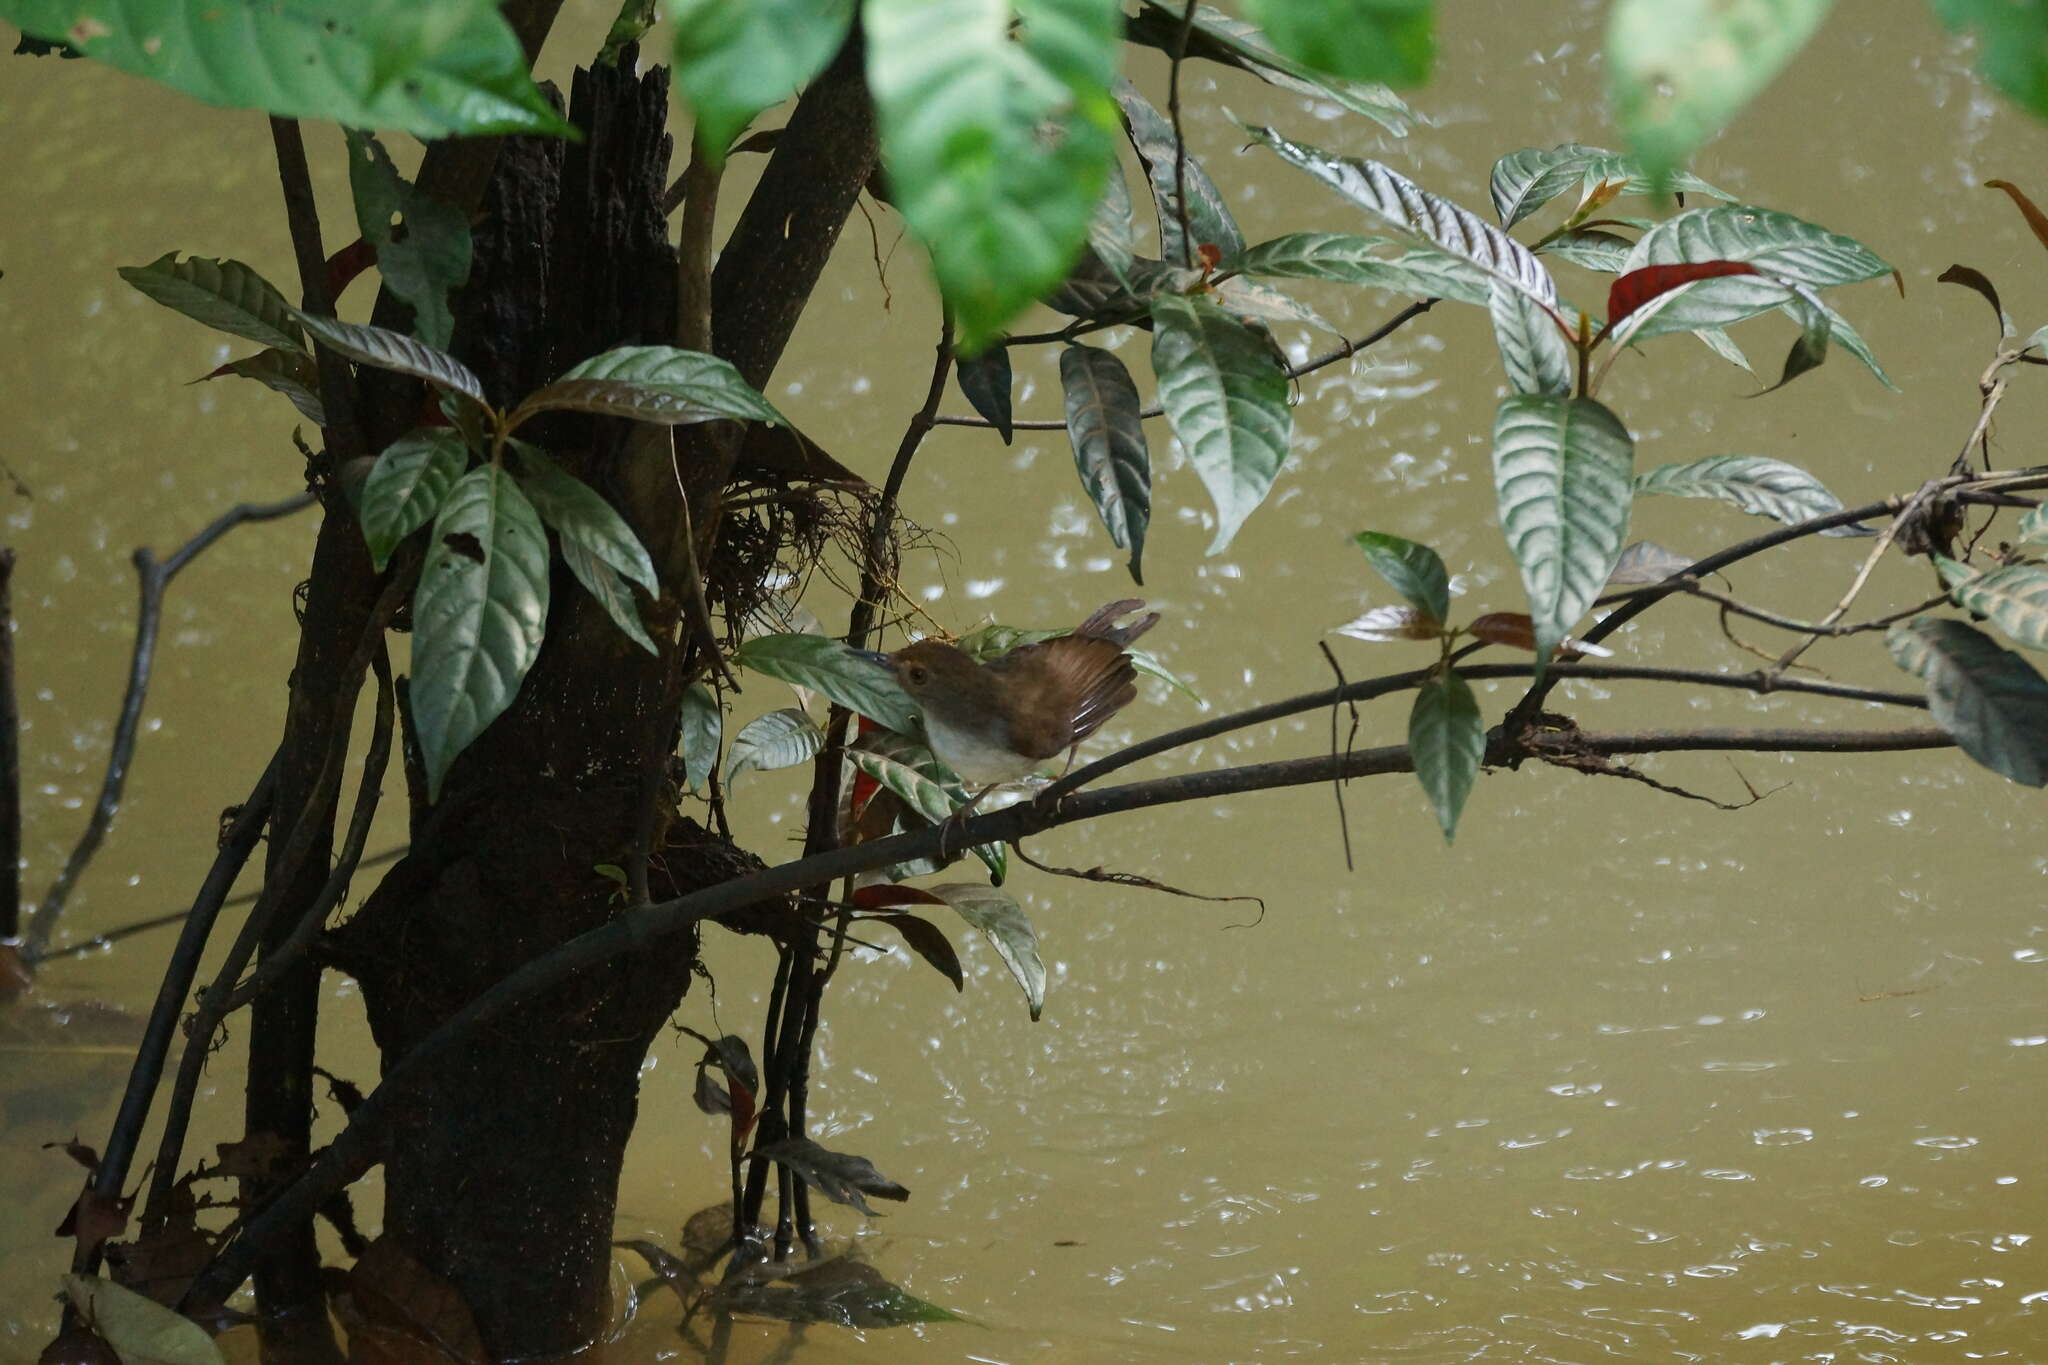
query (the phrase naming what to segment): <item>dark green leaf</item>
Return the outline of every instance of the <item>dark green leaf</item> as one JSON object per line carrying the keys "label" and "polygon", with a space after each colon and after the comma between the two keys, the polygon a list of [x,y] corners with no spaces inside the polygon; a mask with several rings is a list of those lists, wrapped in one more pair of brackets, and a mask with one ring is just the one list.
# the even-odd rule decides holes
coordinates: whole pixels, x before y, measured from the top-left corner
{"label": "dark green leaf", "polygon": [[1140,395],[1125,366],[1113,352],[1076,343],[1063,351],[1060,364],[1067,427],[1081,480],[1115,546],[1131,550],[1129,566],[1134,581],[1142,583],[1142,553],[1151,510],[1151,467],[1142,423]]}
{"label": "dark green leaf", "polygon": [[1267,37],[1276,49],[1315,69],[1353,80],[1381,82],[1398,86],[1421,84],[1429,79],[1434,52],[1430,0],[1247,0],[1250,17],[1263,26]]}
{"label": "dark green leaf", "polygon": [[343,322],[294,310],[294,315],[317,340],[352,360],[378,368],[416,377],[445,392],[460,396],[480,408],[487,406],[480,380],[463,364],[450,355],[401,334],[375,326]]}
{"label": "dark green leaf", "polygon": [[[1187,34],[1186,57],[1217,62],[1244,71],[1276,87],[1316,99],[1330,101],[1380,124],[1396,136],[1405,135],[1414,117],[1412,110],[1385,85],[1327,77],[1278,52],[1255,26],[1206,4],[1197,4],[1192,30]],[[1140,13],[1130,20],[1127,39],[1170,54],[1179,49],[1184,8],[1178,0],[1142,0]]]}
{"label": "dark green leaf", "polygon": [[374,567],[381,574],[397,546],[411,533],[436,518],[447,495],[467,466],[469,453],[459,436],[447,428],[419,428],[396,440],[378,456],[361,490],[358,512]]}
{"label": "dark green leaf", "polygon": [[1564,395],[1571,393],[1575,376],[1576,354],[1551,313],[1528,295],[1496,279],[1488,302],[1497,346],[1511,389],[1521,393]]}
{"label": "dark green leaf", "polygon": [[1930,714],[1972,759],[2020,784],[2038,788],[2048,784],[2048,683],[2018,655],[2003,649],[1969,625],[1949,619],[1926,616],[1890,628],[1886,642],[1895,662],[1927,683]]}
{"label": "dark green leaf", "polygon": [[787,420],[739,375],[729,362],[708,354],[659,345],[621,346],[579,363],[557,380],[525,397],[507,420],[510,427],[543,410],[565,410],[623,417],[654,423],[677,425],[724,419],[751,420],[787,426]]}
{"label": "dark green leaf", "polygon": [[1263,501],[1287,456],[1292,432],[1286,376],[1265,340],[1209,301],[1164,294],[1154,301],[1155,328],[1152,357],[1160,401],[1178,438],[1215,504],[1218,526],[1208,552],[1214,555],[1226,547],[1247,516]]}
{"label": "dark green leaf", "polygon": [[539,448],[523,441],[508,442],[520,461],[520,485],[544,522],[555,530],[566,544],[574,541],[617,572],[658,598],[660,586],[652,560],[631,527],[597,491],[563,470]]}
{"label": "dark green leaf", "polygon": [[975,356],[957,358],[955,369],[956,380],[963,394],[977,413],[993,425],[1006,446],[1011,443],[1013,434],[1012,401],[1012,368],[1007,346],[995,343]]}
{"label": "dark green leaf", "polygon": [[690,107],[696,121],[695,138],[698,147],[716,163],[722,161],[734,137],[760,112],[784,101],[812,79],[842,46],[856,7],[853,0],[671,0],[667,7],[674,34],[674,76],[679,95]]}
{"label": "dark green leaf", "polygon": [[1485,748],[1485,727],[1474,695],[1465,680],[1452,670],[1429,677],[1416,694],[1409,721],[1408,743],[1416,775],[1435,809],[1447,843],[1453,840],[1459,818],[1478,773]]}
{"label": "dark green leaf", "polygon": [[1496,422],[1493,457],[1499,519],[1527,589],[1536,640],[1539,670],[1598,595],[1618,559],[1625,538],[1631,498],[1633,440],[1617,417],[1594,399],[1512,394],[1499,405]]}
{"label": "dark green leaf", "polygon": [[197,0],[130,0],[112,7],[104,0],[7,0],[3,16],[37,38],[68,40],[87,56],[169,86],[210,105],[257,109],[285,117],[328,118],[352,127],[400,129],[422,138],[493,133],[570,133],[533,82],[518,38],[490,0],[293,0],[289,3],[204,4]]}
{"label": "dark green leaf", "polygon": [[549,601],[548,551],[545,529],[510,474],[485,464],[463,476],[450,489],[437,516],[414,600],[412,706],[431,800],[438,800],[441,784],[456,757],[511,704],[541,645]]}
{"label": "dark green leaf", "polygon": [[874,1211],[863,1201],[862,1194],[898,1201],[907,1200],[911,1191],[883,1175],[864,1157],[830,1151],[808,1138],[790,1138],[756,1149],[754,1155],[776,1161],[837,1203],[846,1204],[872,1217]]}
{"label": "dark green leaf", "polygon": [[561,542],[561,551],[566,565],[579,582],[628,638],[652,655],[659,655],[659,648],[646,630],[629,582],[585,541],[565,536]]}
{"label": "dark green leaf", "polygon": [[2048,650],[2048,568],[2031,564],[2014,564],[1982,574],[1937,554],[1934,560],[1957,605],[1987,618],[2017,644],[2033,649]]}
{"label": "dark green leaf", "polygon": [[679,749],[684,762],[686,780],[691,791],[701,793],[716,767],[722,740],[723,714],[715,695],[707,685],[699,681],[685,688],[680,708]]}
{"label": "dark green leaf", "polygon": [[324,425],[324,411],[319,393],[317,367],[312,357],[303,350],[270,348],[254,355],[229,362],[202,379],[210,379],[231,375],[251,379],[288,398],[301,415],[317,425]]}
{"label": "dark green leaf", "polygon": [[746,640],[733,657],[736,664],[817,692],[833,702],[902,734],[920,734],[917,708],[889,671],[855,654],[840,642],[818,635],[798,632],[762,635]]}
{"label": "dark green leaf", "polygon": [[[1752,514],[1766,516],[1791,525],[1844,510],[1844,504],[1809,473],[1786,462],[1760,456],[1724,455],[1697,461],[1656,467],[1635,477],[1635,493],[1698,498],[1712,498],[1731,503]],[[1820,534],[1843,537],[1871,534],[1868,529],[1855,525],[1833,528]]]}
{"label": "dark green leaf", "polygon": [[1398,592],[1432,622],[1441,623],[1449,618],[1448,574],[1442,560],[1435,551],[1427,546],[1386,533],[1368,531],[1356,534],[1353,538],[1375,570]]}
{"label": "dark green leaf", "polygon": [[890,925],[900,933],[908,946],[955,985],[957,991],[964,992],[964,972],[956,952],[942,931],[928,921],[908,913],[891,913],[872,917],[876,921]]}
{"label": "dark green leaf", "polygon": [[[1171,123],[1126,80],[1117,81],[1114,91],[1131,142],[1147,171],[1160,224],[1162,258],[1175,265],[1200,265],[1199,246],[1213,246],[1226,261],[1244,250],[1244,238],[1222,194],[1195,157],[1187,156],[1184,166],[1177,167],[1177,147]],[[1193,244],[1184,247],[1178,186],[1184,177],[1187,193],[1185,219]]]}
{"label": "dark green leaf", "polygon": [[287,351],[303,351],[306,345],[291,307],[277,289],[253,269],[238,261],[191,257],[181,263],[172,251],[146,266],[119,268],[118,275],[147,297],[209,327]]}
{"label": "dark green leaf", "polygon": [[414,334],[427,345],[445,350],[452,334],[453,319],[448,300],[449,292],[468,281],[473,243],[464,213],[429,196],[401,177],[378,139],[356,129],[346,129],[351,184],[359,231],[376,252],[379,272],[392,292],[414,308]]}
{"label": "dark green leaf", "polygon": [[729,788],[739,774],[754,770],[765,771],[790,767],[809,761],[823,748],[824,734],[805,712],[797,708],[783,708],[759,716],[743,727],[734,738],[729,749],[724,781]]}
{"label": "dark green leaf", "polygon": [[1032,1021],[1038,1021],[1043,1011],[1047,979],[1036,932],[1015,899],[994,887],[972,883],[952,883],[926,888],[945,901],[970,924],[986,933],[1024,992]]}

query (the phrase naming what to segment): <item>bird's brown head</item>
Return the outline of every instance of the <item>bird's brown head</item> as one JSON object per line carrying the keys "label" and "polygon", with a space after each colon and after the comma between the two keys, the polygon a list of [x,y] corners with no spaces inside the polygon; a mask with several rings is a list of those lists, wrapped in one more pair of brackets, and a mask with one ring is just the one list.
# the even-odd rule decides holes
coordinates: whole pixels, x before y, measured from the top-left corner
{"label": "bird's brown head", "polygon": [[960,705],[982,703],[990,682],[983,665],[955,646],[932,638],[915,642],[880,658],[885,659],[903,689],[922,708],[950,712]]}

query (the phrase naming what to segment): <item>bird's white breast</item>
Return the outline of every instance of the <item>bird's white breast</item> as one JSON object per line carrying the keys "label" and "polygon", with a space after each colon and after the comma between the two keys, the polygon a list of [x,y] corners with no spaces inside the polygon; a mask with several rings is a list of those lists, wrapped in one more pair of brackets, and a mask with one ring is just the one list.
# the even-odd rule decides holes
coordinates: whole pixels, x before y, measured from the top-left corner
{"label": "bird's white breast", "polygon": [[974,731],[953,727],[927,710],[924,714],[928,741],[935,755],[970,785],[983,786],[1016,780],[1033,772],[1038,765],[1035,761],[988,742]]}

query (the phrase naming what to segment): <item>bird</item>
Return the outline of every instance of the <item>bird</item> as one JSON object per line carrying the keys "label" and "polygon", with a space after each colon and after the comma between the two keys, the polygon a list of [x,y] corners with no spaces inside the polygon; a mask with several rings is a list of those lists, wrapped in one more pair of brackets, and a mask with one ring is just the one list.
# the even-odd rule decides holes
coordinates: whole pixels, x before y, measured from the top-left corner
{"label": "bird", "polygon": [[1156,611],[1122,626],[1116,622],[1146,607],[1140,599],[1122,599],[1099,608],[1069,634],[1019,646],[984,663],[951,644],[928,637],[891,653],[857,651],[862,658],[890,670],[920,711],[931,751],[967,784],[982,788],[956,815],[971,809],[996,786],[1025,777],[1044,763],[1074,749],[1136,696],[1136,670],[1126,648],[1161,620]]}

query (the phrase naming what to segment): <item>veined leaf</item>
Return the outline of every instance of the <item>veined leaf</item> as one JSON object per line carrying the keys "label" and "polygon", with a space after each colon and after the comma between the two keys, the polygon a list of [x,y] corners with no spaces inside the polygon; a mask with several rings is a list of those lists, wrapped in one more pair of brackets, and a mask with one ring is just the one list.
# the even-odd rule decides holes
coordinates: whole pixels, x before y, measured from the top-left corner
{"label": "veined leaf", "polygon": [[1758,273],[1755,266],[1747,262],[1727,261],[1700,261],[1677,264],[1648,266],[1625,271],[1609,286],[1606,328],[1613,328],[1636,310],[1664,293],[1699,280]]}
{"label": "veined leaf", "polygon": [[396,332],[370,325],[354,324],[293,310],[294,315],[317,340],[354,361],[421,379],[439,390],[455,395],[480,407],[487,407],[481,382],[467,367],[450,355]]}
{"label": "veined leaf", "polygon": [[1755,374],[1745,354],[1724,329],[1717,327],[1693,328],[1693,334],[1701,340],[1714,354],[1748,372]]}
{"label": "veined leaf", "polygon": [[456,757],[511,704],[541,645],[549,603],[548,546],[541,523],[510,474],[485,464],[461,477],[448,492],[437,517],[414,601],[412,705],[431,800],[438,800],[442,782]]}
{"label": "veined leaf", "polygon": [[429,196],[401,177],[377,138],[355,129],[344,129],[349,151],[349,172],[357,220],[363,239],[374,248],[380,274],[392,291],[414,309],[414,333],[425,345],[446,349],[454,328],[448,293],[468,281],[473,243],[465,214]]}
{"label": "veined leaf", "polygon": [[786,100],[818,74],[842,46],[856,8],[854,0],[670,0],[667,9],[674,31],[673,68],[679,95],[693,110],[696,144],[714,163],[722,162],[734,137],[759,113]]}
{"label": "veined leaf", "polygon": [[[881,785],[928,822],[935,824],[949,818],[969,800],[969,793],[957,775],[920,740],[900,733],[870,732],[845,753],[857,772]],[[1007,847],[998,843],[972,846],[968,849],[987,867],[998,886],[1007,876]],[[983,815],[1025,798],[1020,787],[989,792],[976,809]],[[891,877],[922,876],[938,871],[942,865],[936,859],[897,865],[888,870]]]}
{"label": "veined leaf", "polygon": [[2048,543],[2048,503],[2030,509],[2021,516],[2016,527],[2015,534],[2022,543]]}
{"label": "veined leaf", "polygon": [[1596,229],[1577,229],[1547,240],[1538,248],[1539,254],[1554,255],[1586,269],[1607,273],[1619,273],[1635,243],[1631,240],[1616,234]]}
{"label": "veined leaf", "polygon": [[1757,268],[1759,275],[1706,280],[1663,295],[1639,310],[1630,333],[1637,340],[1672,331],[1723,325],[1785,305],[1791,295],[1783,281],[1819,288],[1859,281],[1890,273],[1891,267],[1857,241],[1780,212],[1741,206],[1723,206],[1686,211],[1653,227],[1639,240],[1623,267],[1627,272],[1658,265],[1713,261],[1747,262]]}
{"label": "veined leaf", "polygon": [[306,350],[303,336],[292,309],[280,292],[254,269],[238,261],[193,257],[177,262],[175,252],[169,252],[146,266],[120,268],[116,273],[145,296],[209,327],[290,352]]}
{"label": "veined leaf", "polygon": [[[1198,247],[1214,246],[1225,261],[1242,252],[1245,240],[1221,192],[1195,158],[1187,157],[1184,170],[1176,168],[1176,145],[1171,124],[1125,79],[1114,84],[1114,96],[1123,113],[1127,135],[1148,173],[1160,225],[1162,258],[1174,265],[1199,265]],[[1194,242],[1184,249],[1177,183],[1184,173],[1187,192],[1186,221]]]}
{"label": "veined leaf", "polygon": [[1925,616],[1891,627],[1886,643],[1897,664],[1925,681],[1930,714],[1972,759],[2020,784],[2039,788],[2048,784],[2048,685],[2022,657],[2003,649],[1974,628],[1956,620]]}
{"label": "veined leaf", "polygon": [[1012,367],[1007,346],[995,343],[976,356],[956,358],[955,378],[962,392],[976,412],[993,426],[1006,446],[1011,443],[1013,435],[1012,396]]}
{"label": "veined leaf", "polygon": [[1138,390],[1121,360],[1108,350],[1074,343],[1062,352],[1060,366],[1067,428],[1081,480],[1114,545],[1131,550],[1129,566],[1134,581],[1142,584],[1142,554],[1151,511],[1151,469]]}
{"label": "veined leaf", "polygon": [[[1615,194],[1646,194],[1655,189],[1649,173],[1636,159],[1601,148],[1572,143],[1549,148],[1526,148],[1500,158],[1490,176],[1490,194],[1504,227],[1511,227],[1575,186],[1621,183]],[[1734,197],[1685,171],[1673,171],[1669,177],[1669,188],[1680,193],[1700,193],[1727,200]]]}
{"label": "veined leaf", "polygon": [[2048,650],[2048,569],[2032,564],[2013,564],[1982,574],[1937,554],[1934,560],[1957,605],[1987,618],[2014,642],[2031,649]]}
{"label": "veined leaf", "polygon": [[1042,1015],[1047,979],[1035,930],[1015,899],[993,887],[971,883],[951,883],[928,888],[972,925],[986,933],[1024,992],[1033,1022]]}
{"label": "veined leaf", "polygon": [[378,456],[363,486],[358,513],[374,566],[381,574],[397,546],[414,531],[436,518],[450,489],[463,474],[470,455],[458,433],[446,428],[419,428],[393,442]]}
{"label": "veined leaf", "polygon": [[1624,549],[1610,574],[1605,587],[1611,589],[1655,584],[1688,570],[1695,561],[1693,557],[1680,554],[1653,542],[1642,541],[1631,544]]}
{"label": "veined leaf", "polygon": [[491,0],[292,0],[288,3],[222,4],[199,0],[7,0],[4,16],[35,37],[68,42],[85,55],[223,108],[257,108],[278,116],[330,119],[349,127],[402,129],[421,138],[498,133],[573,133],[533,83],[518,38]]}
{"label": "veined leaf", "polygon": [[1409,721],[1408,744],[1416,775],[1438,816],[1447,844],[1453,840],[1459,819],[1481,765],[1485,746],[1485,728],[1475,697],[1466,681],[1451,669],[1427,679],[1416,694]]}
{"label": "veined leaf", "polygon": [[678,748],[684,762],[685,778],[691,792],[702,792],[710,776],[716,769],[722,740],[723,714],[715,695],[705,683],[697,682],[686,687],[681,701]]}
{"label": "veined leaf", "polygon": [[659,655],[658,647],[645,628],[629,583],[616,569],[581,540],[564,537],[561,542],[561,552],[566,565],[579,582],[628,638],[652,655]]}
{"label": "veined leaf", "polygon": [[1016,313],[1059,283],[1079,253],[1113,155],[1114,104],[1109,96],[1122,13],[1115,0],[867,0],[862,12],[869,86],[875,97],[895,204],[930,254],[936,276],[957,322],[961,352],[976,354]]}
{"label": "veined leaf", "polygon": [[1493,459],[1500,521],[1528,592],[1539,670],[1598,595],[1619,556],[1628,525],[1634,440],[1616,416],[1594,399],[1520,394],[1505,398],[1497,412]]}
{"label": "veined leaf", "polygon": [[1430,547],[1386,533],[1366,531],[1352,537],[1373,567],[1398,592],[1432,623],[1441,624],[1449,618],[1448,574],[1440,556]]}
{"label": "veined leaf", "polygon": [[560,538],[564,559],[571,571],[627,635],[653,655],[660,652],[647,633],[627,582],[639,584],[652,599],[660,596],[660,584],[651,559],[634,531],[597,491],[560,468],[538,447],[515,439],[508,442],[520,462],[520,485],[544,523],[553,528]]}
{"label": "veined leaf", "polygon": [[1370,643],[1387,643],[1412,640],[1437,640],[1444,635],[1444,625],[1416,607],[1406,604],[1381,606],[1370,609],[1350,622],[1334,628],[1331,632]]}
{"label": "veined leaf", "polygon": [[1217,509],[1217,531],[1207,553],[1221,553],[1246,518],[1264,499],[1287,457],[1292,429],[1285,373],[1263,339],[1210,302],[1176,295],[1162,295],[1154,301],[1155,328],[1152,355],[1160,403]]}
{"label": "veined leaf", "polygon": [[1235,317],[1259,325],[1281,322],[1300,323],[1342,337],[1342,329],[1323,317],[1312,308],[1276,288],[1239,275],[1215,282],[1208,291],[1208,298]]}
{"label": "veined leaf", "polygon": [[824,695],[829,701],[869,718],[900,734],[922,734],[916,706],[888,671],[848,650],[844,644],[819,635],[798,632],[762,635],[746,640],[732,658],[734,663]]}
{"label": "veined leaf", "polygon": [[[1277,51],[1255,25],[1199,3],[1186,45],[1187,57],[1209,60],[1240,69],[1276,87],[1334,103],[1377,122],[1397,137],[1405,135],[1414,117],[1412,110],[1385,85],[1373,82],[1357,82],[1324,75]],[[1140,11],[1128,24],[1126,38],[1171,54],[1178,47],[1184,11],[1180,4],[1161,0],[1142,0]]]}
{"label": "veined leaf", "polygon": [[766,771],[790,767],[809,761],[823,748],[824,731],[800,708],[784,708],[764,714],[745,725],[734,738],[729,750],[724,781],[729,788],[737,776],[748,771]]}
{"label": "veined leaf", "polygon": [[1575,350],[1562,333],[1558,319],[1528,295],[1496,279],[1490,295],[1489,306],[1497,347],[1511,388],[1520,393],[1566,395],[1572,391],[1575,374]]}
{"label": "veined leaf", "polygon": [[228,362],[196,382],[227,376],[237,376],[251,379],[288,398],[302,416],[317,425],[324,425],[324,410],[319,391],[317,366],[311,355],[302,350],[271,347],[251,356]]}
{"label": "veined leaf", "polygon": [[1543,265],[1528,249],[1466,209],[1430,193],[1384,165],[1367,160],[1336,157],[1285,138],[1269,129],[1247,125],[1247,130],[1289,162],[1336,190],[1375,220],[1404,238],[1443,250],[1478,266],[1490,276],[1549,306],[1556,303],[1556,284]]}
{"label": "veined leaf", "polygon": [[677,425],[727,419],[789,426],[787,420],[724,359],[703,353],[659,345],[637,345],[614,348],[577,364],[556,381],[530,393],[507,419],[508,429],[541,411],[556,409],[623,417],[653,423]]}
{"label": "veined leaf", "polygon": [[[1812,475],[1792,464],[1762,456],[1724,455],[1691,462],[1659,466],[1635,477],[1635,493],[1714,499],[1729,502],[1750,513],[1793,524],[1845,510],[1843,503]],[[1849,537],[1871,534],[1867,528],[1851,525],[1820,532],[1826,536]]]}
{"label": "veined leaf", "polygon": [[1464,259],[1433,247],[1415,247],[1393,255],[1374,254],[1387,243],[1385,239],[1333,233],[1296,233],[1250,247],[1235,265],[1248,275],[1321,279],[1394,291],[1422,298],[1437,297],[1484,305],[1489,300],[1492,278],[1485,270]]}
{"label": "veined leaf", "polygon": [[1618,0],[1610,13],[1606,47],[1610,94],[1615,116],[1653,176],[1666,173],[1726,125],[1776,74],[1805,43],[1828,12],[1831,0]]}
{"label": "veined leaf", "polygon": [[1429,79],[1434,53],[1430,0],[1319,0],[1315,3],[1301,3],[1297,0],[1246,0],[1251,17],[1262,26],[1273,47],[1312,68],[1352,80],[1382,82],[1393,85],[1418,85]]}

